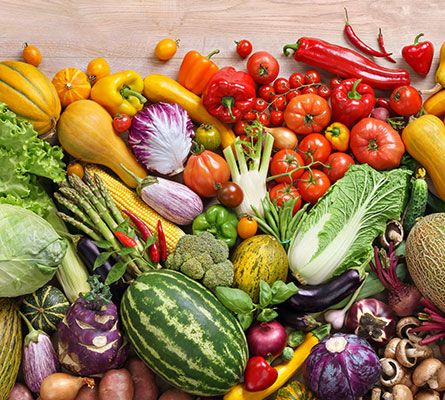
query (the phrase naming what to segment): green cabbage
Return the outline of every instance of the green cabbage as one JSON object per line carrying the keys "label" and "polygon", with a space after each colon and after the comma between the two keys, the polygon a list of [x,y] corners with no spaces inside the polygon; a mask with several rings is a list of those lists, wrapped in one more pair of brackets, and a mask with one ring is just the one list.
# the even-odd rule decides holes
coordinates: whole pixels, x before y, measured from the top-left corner
{"label": "green cabbage", "polygon": [[65,255],[67,244],[65,240],[61,238],[49,223],[31,211],[20,207],[0,203],[0,297],[14,297],[33,292],[44,285],[52,278]]}
{"label": "green cabbage", "polygon": [[368,264],[372,254],[372,243],[378,235],[384,232],[388,219],[399,219],[406,203],[410,171],[397,169],[386,172],[379,172],[366,165],[352,165],[345,176],[330,188],[323,198],[308,212],[302,217],[291,245],[288,252],[289,266],[294,276],[309,284],[320,284],[341,273],[348,268],[360,268]]}

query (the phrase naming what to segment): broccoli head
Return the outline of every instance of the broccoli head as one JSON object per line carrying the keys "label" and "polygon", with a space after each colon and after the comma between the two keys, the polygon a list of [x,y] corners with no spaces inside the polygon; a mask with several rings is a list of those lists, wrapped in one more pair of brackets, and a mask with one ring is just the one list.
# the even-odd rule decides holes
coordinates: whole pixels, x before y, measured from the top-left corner
{"label": "broccoli head", "polygon": [[209,232],[205,232],[200,235],[184,235],[178,242],[175,251],[168,256],[165,266],[167,268],[180,271],[191,278],[197,280],[201,280],[204,285],[212,290],[217,286],[231,286],[233,282],[234,272],[232,263],[228,260],[229,254],[229,249],[227,245],[224,241],[217,239]]}

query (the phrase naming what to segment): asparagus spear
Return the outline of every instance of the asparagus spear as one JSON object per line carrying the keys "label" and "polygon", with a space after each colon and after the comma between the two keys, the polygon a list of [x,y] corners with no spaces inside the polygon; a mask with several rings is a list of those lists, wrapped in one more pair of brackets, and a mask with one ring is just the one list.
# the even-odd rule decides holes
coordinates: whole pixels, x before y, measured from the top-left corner
{"label": "asparagus spear", "polygon": [[87,226],[93,230],[97,229],[96,228],[89,218],[82,211],[78,206],[68,199],[64,197],[61,193],[56,192],[54,195],[58,203],[62,205],[69,210],[77,217]]}

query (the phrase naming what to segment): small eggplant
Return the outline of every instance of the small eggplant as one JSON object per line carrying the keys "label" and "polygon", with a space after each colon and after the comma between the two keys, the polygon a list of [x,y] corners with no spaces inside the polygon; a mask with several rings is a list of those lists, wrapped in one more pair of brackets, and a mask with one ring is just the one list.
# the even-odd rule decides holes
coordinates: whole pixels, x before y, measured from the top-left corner
{"label": "small eggplant", "polygon": [[297,285],[299,289],[298,293],[285,302],[284,306],[300,314],[315,313],[323,311],[333,306],[338,303],[358,289],[362,282],[360,274],[356,269],[349,269],[340,275],[323,284],[317,285]]}
{"label": "small eggplant", "polygon": [[60,367],[58,359],[50,338],[47,334],[42,331],[34,329],[30,322],[22,314],[22,317],[28,327],[29,332],[24,341],[23,356],[22,360],[23,366],[24,379],[27,386],[33,393],[39,393],[41,384],[46,377],[60,370]]}
{"label": "small eggplant", "polygon": [[294,310],[283,305],[279,305],[278,308],[278,321],[285,325],[298,330],[309,331],[321,325],[315,318],[310,315],[303,315],[299,314]]}

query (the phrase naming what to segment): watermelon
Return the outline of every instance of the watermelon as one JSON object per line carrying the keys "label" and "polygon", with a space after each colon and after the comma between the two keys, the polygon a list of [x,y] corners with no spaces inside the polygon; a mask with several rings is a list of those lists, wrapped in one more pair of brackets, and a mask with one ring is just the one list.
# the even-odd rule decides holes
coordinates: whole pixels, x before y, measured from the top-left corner
{"label": "watermelon", "polygon": [[221,395],[228,391],[232,386],[238,383],[243,374],[248,356],[247,342],[242,328],[231,312],[226,309],[212,293],[199,283],[176,271],[170,270],[157,270],[147,272],[138,277],[125,293],[121,305],[122,324],[130,342],[138,354],[152,370],[172,385],[188,393],[204,396]]}

